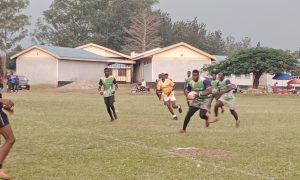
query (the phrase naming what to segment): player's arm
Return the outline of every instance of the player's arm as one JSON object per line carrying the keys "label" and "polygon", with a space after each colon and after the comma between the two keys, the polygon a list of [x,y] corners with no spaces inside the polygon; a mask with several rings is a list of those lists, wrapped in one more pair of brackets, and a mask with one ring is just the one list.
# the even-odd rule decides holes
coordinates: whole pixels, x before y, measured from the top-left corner
{"label": "player's arm", "polygon": [[116,79],[114,77],[113,83],[115,87],[115,90],[118,90],[118,85]]}
{"label": "player's arm", "polygon": [[0,103],[4,105],[3,106],[8,108],[12,108],[14,105],[13,101],[12,101],[8,99],[0,99]]}
{"label": "player's arm", "polygon": [[156,94],[159,99],[160,101],[161,99],[162,94],[161,90],[162,92],[162,87],[159,81],[157,84],[156,90]]}
{"label": "player's arm", "polygon": [[99,84],[98,90],[99,94],[103,95],[103,91],[101,90],[103,85],[103,83],[102,79],[100,79]]}
{"label": "player's arm", "polygon": [[186,87],[185,88],[184,93],[187,98],[188,98],[189,91],[190,93],[192,89],[192,88],[190,84],[188,83]]}

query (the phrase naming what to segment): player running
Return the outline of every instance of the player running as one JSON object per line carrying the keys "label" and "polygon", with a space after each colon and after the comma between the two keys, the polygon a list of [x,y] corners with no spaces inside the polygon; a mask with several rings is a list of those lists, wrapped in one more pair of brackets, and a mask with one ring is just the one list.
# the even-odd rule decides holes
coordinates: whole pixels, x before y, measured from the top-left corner
{"label": "player running", "polygon": [[199,70],[193,70],[192,76],[193,80],[188,84],[188,88],[186,90],[186,94],[190,93],[194,93],[194,97],[190,97],[190,95],[187,96],[188,99],[192,100],[192,101],[189,107],[188,113],[187,113],[183,124],[183,128],[180,131],[180,133],[185,133],[188,125],[192,116],[199,110],[200,110],[200,118],[205,120],[205,124],[207,128],[209,125],[209,118],[207,115],[208,107],[210,100],[210,95],[212,91],[210,81],[206,80],[201,80],[200,78],[200,74]]}
{"label": "player running", "polygon": [[11,178],[4,172],[3,167],[3,165],[4,161],[12,148],[15,142],[15,138],[7,116],[3,109],[7,110],[7,111],[12,113],[14,104],[11,100],[4,99],[0,99],[0,134],[4,137],[5,141],[5,142],[1,148],[0,151],[0,179],[10,180],[9,179]]}
{"label": "player running", "polygon": [[157,94],[162,94],[164,102],[164,103],[168,108],[170,112],[172,115],[172,120],[178,120],[178,118],[176,114],[174,113],[174,109],[178,109],[180,114],[181,112],[182,114],[182,108],[180,105],[176,105],[176,99],[174,90],[175,88],[175,83],[169,79],[166,78],[166,74],[162,74],[164,75],[161,75],[161,80],[158,82],[157,87]]}
{"label": "player running", "polygon": [[[218,96],[218,83],[217,76],[216,74],[212,74],[211,89],[212,87],[212,94],[210,102],[208,106],[208,113],[211,113],[211,105],[213,100],[216,99],[216,102],[219,97]],[[224,109],[222,105],[221,109],[221,113],[224,113]]]}
{"label": "player running", "polygon": [[[191,71],[187,71],[187,77],[185,78],[184,91],[184,92],[187,98],[187,96],[186,91],[185,91],[188,86],[188,85],[190,82],[191,80],[192,82],[192,78],[193,79],[191,75]],[[190,101],[192,101],[187,99],[187,103],[189,107],[190,105]]]}
{"label": "player running", "polygon": [[235,98],[233,94],[233,89],[230,80],[226,79],[224,73],[219,73],[219,80],[218,84],[219,90],[218,94],[220,98],[217,101],[215,105],[214,111],[215,113],[215,118],[214,122],[218,121],[218,111],[222,106],[227,105],[229,108],[231,113],[235,119],[236,121],[236,127],[237,129],[240,125],[240,120],[238,119],[238,115],[236,111],[235,110]]}
{"label": "player running", "polygon": [[[115,101],[115,92],[118,88],[118,85],[115,78],[114,77],[109,75],[110,73],[110,72],[109,68],[105,68],[104,71],[104,73],[105,77],[101,77],[100,81],[99,82],[99,93],[104,96],[104,101],[106,105],[107,111],[111,119],[111,122],[118,119],[118,117],[115,111],[114,103]],[[101,89],[103,86],[103,92]]]}

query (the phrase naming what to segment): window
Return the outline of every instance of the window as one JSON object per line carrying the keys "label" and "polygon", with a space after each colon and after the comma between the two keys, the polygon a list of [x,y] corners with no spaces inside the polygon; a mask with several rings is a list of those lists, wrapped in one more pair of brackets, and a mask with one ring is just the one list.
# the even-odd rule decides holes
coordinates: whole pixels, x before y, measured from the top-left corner
{"label": "window", "polygon": [[118,69],[118,76],[123,76],[124,77],[125,76],[126,78],[126,69]]}
{"label": "window", "polygon": [[236,78],[241,78],[241,75],[236,75]]}

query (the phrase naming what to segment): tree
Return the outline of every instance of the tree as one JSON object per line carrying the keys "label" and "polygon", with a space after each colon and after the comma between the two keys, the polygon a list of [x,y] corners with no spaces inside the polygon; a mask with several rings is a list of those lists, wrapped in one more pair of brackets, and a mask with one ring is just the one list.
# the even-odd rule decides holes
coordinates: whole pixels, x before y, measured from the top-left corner
{"label": "tree", "polygon": [[247,37],[244,37],[240,42],[236,42],[234,37],[233,36],[229,36],[226,38],[225,47],[225,52],[226,50],[225,54],[228,54],[226,55],[240,51],[244,49],[248,49],[251,48],[251,38]]}
{"label": "tree", "polygon": [[295,57],[290,54],[283,51],[270,48],[258,47],[254,48],[242,50],[229,56],[228,56],[226,60],[218,64],[206,68],[208,71],[217,73],[218,72],[223,72],[227,75],[233,74],[237,75],[253,73],[254,77],[253,84],[253,89],[257,89],[259,85],[259,80],[263,73],[269,73],[274,74],[291,70],[296,66],[297,61]]}
{"label": "tree", "polygon": [[1,10],[0,13],[0,48],[4,53],[4,57],[0,59],[2,59],[1,65],[2,69],[1,69],[3,74],[7,73],[6,72],[6,51],[14,46],[14,45],[25,37],[27,33],[27,31],[25,28],[26,25],[29,25],[29,17],[23,14],[22,15],[22,10],[26,8],[29,4],[29,0],[1,0],[0,3]]}
{"label": "tree", "polygon": [[124,27],[125,32],[129,35],[126,39],[126,44],[122,47],[123,51],[124,52],[129,53],[133,51],[140,53],[159,47],[161,42],[161,38],[159,34],[160,20],[158,15],[153,12],[149,11],[151,10],[147,10],[137,15],[131,19],[131,26],[128,28]]}
{"label": "tree", "polygon": [[36,29],[32,35],[38,43],[50,44],[60,46],[74,47],[89,42],[100,44],[116,50],[120,50],[125,41],[126,33],[123,28],[128,26],[131,17],[145,9],[149,8],[158,0],[142,0],[144,1],[136,0],[55,0],[51,5],[49,9],[43,12],[44,18],[39,20],[36,25]]}

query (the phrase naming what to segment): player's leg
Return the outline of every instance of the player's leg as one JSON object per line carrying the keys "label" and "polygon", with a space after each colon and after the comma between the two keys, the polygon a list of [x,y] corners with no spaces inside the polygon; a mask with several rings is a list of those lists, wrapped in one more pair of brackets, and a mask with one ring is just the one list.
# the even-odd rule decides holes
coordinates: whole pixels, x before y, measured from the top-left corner
{"label": "player's leg", "polygon": [[214,97],[213,95],[212,99],[211,97],[208,104],[208,113],[211,113],[211,107]]}
{"label": "player's leg", "polygon": [[205,126],[208,127],[209,127],[210,122],[209,121],[209,117],[207,115],[208,110],[204,109],[200,109],[200,114],[199,114],[201,119],[205,120]]}
{"label": "player's leg", "polygon": [[193,106],[190,106],[185,118],[183,125],[183,127],[181,131],[180,129],[180,133],[185,133],[186,131],[186,129],[189,123],[191,118],[195,113],[196,112],[200,109]]}
{"label": "player's leg", "polygon": [[111,121],[115,121],[114,120],[111,110],[110,102],[110,98],[108,97],[104,97],[105,104],[107,109],[107,111],[111,119]]}
{"label": "player's leg", "polygon": [[174,109],[178,109],[180,114],[181,112],[182,114],[182,109],[181,105],[176,105],[176,100],[174,96],[174,99],[171,99],[171,104],[173,108]]}
{"label": "player's leg", "polygon": [[234,99],[229,101],[227,102],[229,103],[227,103],[229,107],[231,113],[235,119],[236,121],[236,128],[239,128],[240,126],[240,121],[238,117],[238,115],[235,109],[235,100]]}
{"label": "player's leg", "polygon": [[110,106],[114,116],[114,119],[117,120],[118,118],[117,113],[116,115],[116,111],[114,105],[115,100],[115,96],[111,96],[110,99]]}
{"label": "player's leg", "polygon": [[171,100],[169,98],[165,98],[165,104],[168,108],[169,112],[172,114],[172,118],[173,120],[177,120],[178,119],[176,114],[175,114],[174,110],[172,106]]}
{"label": "player's leg", "polygon": [[10,179],[9,176],[6,175],[3,170],[3,164],[8,154],[13,146],[15,142],[15,138],[12,130],[10,125],[9,124],[7,116],[2,112],[1,111],[0,124],[0,134],[4,137],[5,141],[3,145],[0,149],[0,179]]}
{"label": "player's leg", "polygon": [[218,120],[218,114],[219,108],[220,108],[225,105],[224,104],[222,101],[218,100],[215,105],[214,110],[214,112],[215,118],[213,122],[219,121]]}

